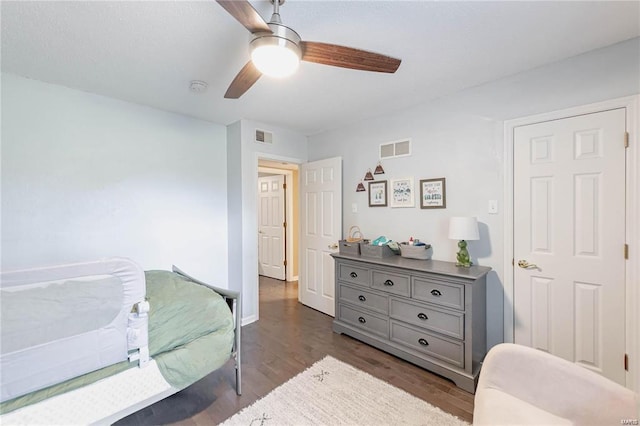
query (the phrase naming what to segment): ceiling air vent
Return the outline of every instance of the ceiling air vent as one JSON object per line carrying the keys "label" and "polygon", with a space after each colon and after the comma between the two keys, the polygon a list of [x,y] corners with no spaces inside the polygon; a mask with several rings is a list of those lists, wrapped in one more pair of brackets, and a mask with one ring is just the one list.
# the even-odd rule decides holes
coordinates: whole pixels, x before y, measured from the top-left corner
{"label": "ceiling air vent", "polygon": [[380,159],[386,159],[411,155],[411,139],[402,140],[381,144],[380,147]]}
{"label": "ceiling air vent", "polygon": [[273,144],[273,134],[270,132],[258,129],[256,129],[255,134],[255,141],[259,143]]}

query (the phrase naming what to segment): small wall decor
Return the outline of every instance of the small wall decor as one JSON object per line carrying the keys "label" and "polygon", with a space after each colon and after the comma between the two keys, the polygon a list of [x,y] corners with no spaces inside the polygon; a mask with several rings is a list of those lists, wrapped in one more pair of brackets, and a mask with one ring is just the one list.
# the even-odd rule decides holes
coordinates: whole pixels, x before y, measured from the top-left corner
{"label": "small wall decor", "polygon": [[383,168],[382,167],[380,162],[378,162],[376,167],[374,171],[374,173],[375,175],[380,174],[384,174],[385,172]]}
{"label": "small wall decor", "polygon": [[446,193],[445,178],[438,178],[436,179],[428,179],[420,180],[420,207],[423,209],[442,208],[446,208]]}
{"label": "small wall decor", "polygon": [[391,201],[390,205],[392,208],[415,207],[415,201],[413,183],[413,178],[404,178],[400,179],[395,179],[391,180]]}
{"label": "small wall decor", "polygon": [[387,181],[385,180],[383,181],[377,181],[369,182],[369,207],[383,207],[387,206]]}
{"label": "small wall decor", "polygon": [[370,169],[369,168],[365,175],[364,180],[367,181],[373,181],[374,179],[373,174],[372,174]]}
{"label": "small wall decor", "polygon": [[356,192],[363,192],[367,190],[365,188],[362,181],[360,181],[357,186]]}

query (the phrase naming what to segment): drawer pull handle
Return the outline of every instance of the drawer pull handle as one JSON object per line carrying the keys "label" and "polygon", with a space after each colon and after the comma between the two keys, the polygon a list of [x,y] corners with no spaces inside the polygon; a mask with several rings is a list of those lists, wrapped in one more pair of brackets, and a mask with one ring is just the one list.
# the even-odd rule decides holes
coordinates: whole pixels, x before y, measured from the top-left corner
{"label": "drawer pull handle", "polygon": [[438,297],[442,295],[442,294],[439,290],[435,289],[434,289],[430,291],[431,295]]}
{"label": "drawer pull handle", "polygon": [[364,302],[366,301],[366,297],[362,295],[359,295],[358,298],[360,301]]}
{"label": "drawer pull handle", "polygon": [[357,278],[357,276],[358,276],[356,272],[351,272],[350,275],[351,278]]}
{"label": "drawer pull handle", "polygon": [[419,313],[417,316],[419,319],[424,320],[428,320],[428,319],[427,315],[423,313]]}
{"label": "drawer pull handle", "polygon": [[393,281],[392,281],[388,279],[389,280],[386,280],[383,284],[386,286],[392,286],[394,285]]}
{"label": "drawer pull handle", "polygon": [[428,346],[429,344],[424,338],[420,338],[418,341],[419,344],[423,346]]}
{"label": "drawer pull handle", "polygon": [[358,321],[363,324],[366,323],[366,319],[364,317],[360,317],[359,316]]}

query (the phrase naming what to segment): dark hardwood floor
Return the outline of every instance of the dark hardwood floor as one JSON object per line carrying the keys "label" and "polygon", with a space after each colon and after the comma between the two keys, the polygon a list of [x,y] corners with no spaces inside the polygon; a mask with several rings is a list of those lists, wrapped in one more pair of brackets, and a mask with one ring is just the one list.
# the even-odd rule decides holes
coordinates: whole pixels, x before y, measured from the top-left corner
{"label": "dark hardwood floor", "polygon": [[211,425],[219,423],[251,404],[328,354],[408,392],[468,422],[472,422],[473,396],[458,388],[450,381],[344,335],[335,334],[332,330],[332,318],[297,302],[297,283],[279,281],[260,277],[260,320],[243,328],[242,342],[243,392],[242,396],[235,395],[233,362],[229,361],[224,367],[177,394],[131,415],[116,424],[123,425],[149,425],[175,423],[181,425]]}

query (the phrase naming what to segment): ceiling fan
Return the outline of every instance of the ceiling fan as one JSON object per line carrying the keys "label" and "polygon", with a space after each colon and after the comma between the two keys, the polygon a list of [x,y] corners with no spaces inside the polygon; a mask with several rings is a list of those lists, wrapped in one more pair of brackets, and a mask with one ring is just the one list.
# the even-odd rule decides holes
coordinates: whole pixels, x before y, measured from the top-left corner
{"label": "ceiling fan", "polygon": [[292,29],[282,24],[279,13],[279,7],[285,0],[271,0],[275,10],[268,24],[247,0],[216,0],[222,7],[251,32],[252,36],[250,43],[251,59],[238,73],[225,93],[225,98],[236,99],[243,95],[263,74],[279,77],[290,75],[296,70],[300,60],[327,65],[360,70],[389,73],[394,73],[399,67],[401,60],[380,54],[343,46],[318,42],[302,41],[299,35]]}

